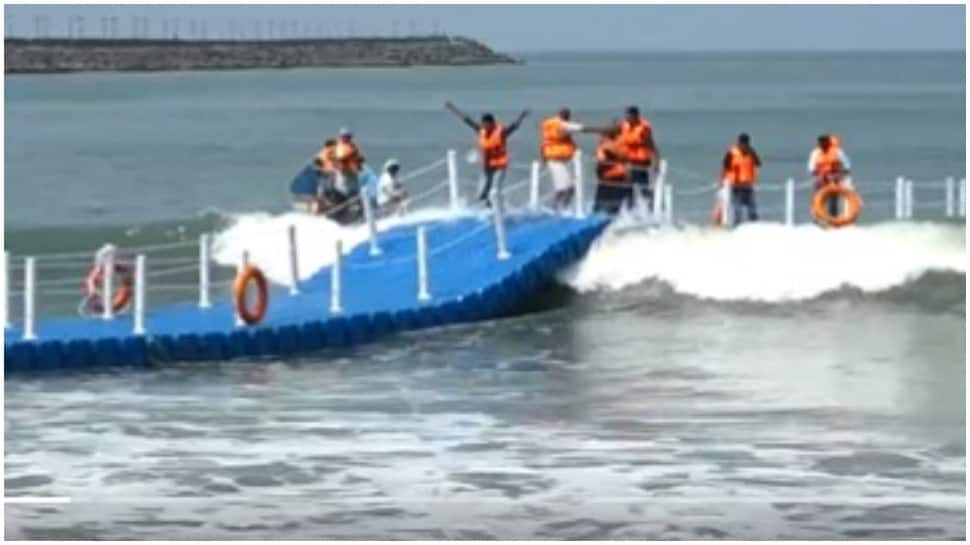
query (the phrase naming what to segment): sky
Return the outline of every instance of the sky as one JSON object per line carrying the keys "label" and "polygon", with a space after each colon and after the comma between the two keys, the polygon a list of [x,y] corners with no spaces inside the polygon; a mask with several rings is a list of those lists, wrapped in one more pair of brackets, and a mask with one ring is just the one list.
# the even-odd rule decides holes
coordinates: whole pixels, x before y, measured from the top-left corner
{"label": "sky", "polygon": [[327,36],[428,34],[435,30],[475,38],[502,52],[560,51],[754,51],[881,50],[965,50],[965,5],[808,5],[786,6],[764,5],[726,5],[700,6],[678,5],[334,5],[126,5],[6,5],[4,27],[8,36],[28,37],[36,33],[63,36],[78,29],[70,20],[73,16],[83,16],[84,37],[98,37],[112,29],[107,17],[114,17],[117,36],[128,37],[133,30],[155,37],[177,33],[182,37],[224,38],[230,35],[249,38],[259,35],[294,36],[303,33]]}

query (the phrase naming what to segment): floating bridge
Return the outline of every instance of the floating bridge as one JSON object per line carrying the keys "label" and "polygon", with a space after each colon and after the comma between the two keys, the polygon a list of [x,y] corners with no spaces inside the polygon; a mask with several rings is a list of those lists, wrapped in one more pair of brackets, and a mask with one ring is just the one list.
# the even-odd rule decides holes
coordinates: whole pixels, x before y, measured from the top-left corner
{"label": "floating bridge", "polygon": [[[289,246],[289,283],[270,287],[266,317],[254,325],[244,325],[230,296],[210,298],[210,236],[203,233],[198,242],[199,258],[159,258],[153,251],[196,244],[188,241],[122,250],[134,258],[134,301],[131,312],[115,315],[110,309],[112,274],[106,276],[102,315],[90,317],[36,317],[37,301],[57,294],[56,286],[72,286],[59,294],[78,298],[78,278],[37,281],[38,268],[63,267],[60,258],[88,259],[85,253],[26,257],[14,266],[23,272],[22,291],[10,290],[11,256],[4,252],[3,280],[4,352],[6,374],[113,367],[142,367],[174,361],[216,361],[247,357],[284,357],[331,347],[347,347],[373,341],[391,333],[502,317],[554,278],[557,272],[582,257],[610,219],[590,212],[583,194],[582,156],[577,154],[574,165],[578,182],[574,210],[554,212],[543,206],[550,200],[539,196],[543,170],[538,162],[513,167],[529,172],[528,176],[504,188],[494,210],[429,221],[415,221],[380,230],[368,200],[363,200],[368,236],[364,242],[347,250],[336,240],[332,263],[306,277],[299,274],[298,243],[294,227],[280,244]],[[914,205],[914,181],[898,177],[895,187],[886,183],[866,192],[866,205],[900,221],[914,218],[913,208],[933,209],[951,219],[966,217],[966,179],[920,182],[920,187],[946,198]],[[648,211],[639,201],[635,211],[651,223],[674,223],[674,198],[711,197],[710,183],[680,190],[666,182],[667,168],[663,161],[654,185],[657,197]],[[402,179],[432,175],[437,170],[446,170],[446,179],[410,199],[412,204],[443,196],[452,210],[460,210],[461,184],[455,152],[449,151],[446,157],[406,175]],[[187,269],[198,272],[198,299],[147,308],[145,291],[175,288],[145,281]],[[759,192],[781,194],[784,206],[761,207],[762,217],[795,226],[797,192],[811,196],[811,182],[790,179],[780,184],[759,184]],[[7,305],[14,294],[23,296],[23,316],[14,324]],[[690,221],[692,212],[699,212],[696,222],[709,222],[707,209],[695,207],[677,218]],[[525,194],[525,204],[516,209],[512,196]],[[240,257],[240,271],[249,261],[245,250]],[[896,192],[893,199],[879,199],[879,193]],[[729,202],[721,220],[730,222]],[[157,271],[166,264],[181,263],[173,269]],[[686,177],[701,177],[681,170]]]}
{"label": "floating bridge", "polygon": [[[35,298],[44,296],[44,289],[36,287],[36,258],[27,257],[24,266],[24,317],[19,324],[6,324],[4,339],[5,373],[76,370],[109,367],[141,367],[175,361],[216,361],[244,357],[282,357],[332,347],[347,347],[375,340],[390,333],[495,318],[504,315],[552,279],[559,270],[580,258],[610,220],[599,214],[557,214],[539,207],[534,198],[530,206],[509,213],[499,204],[494,211],[400,225],[379,231],[370,206],[366,206],[369,239],[345,252],[337,240],[333,262],[301,281],[298,271],[295,230],[280,244],[290,244],[291,278],[289,285],[270,286],[267,313],[258,324],[246,325],[240,320],[231,297],[210,298],[208,235],[200,240],[200,300],[145,308],[145,269],[153,264],[150,256],[138,255],[135,261],[133,312],[115,315],[109,310],[103,316],[35,318]],[[456,177],[450,175],[447,186],[455,206]],[[454,172],[454,154],[449,154],[449,172]],[[241,266],[249,261],[248,254],[243,254]],[[519,186],[536,180],[525,179]]]}

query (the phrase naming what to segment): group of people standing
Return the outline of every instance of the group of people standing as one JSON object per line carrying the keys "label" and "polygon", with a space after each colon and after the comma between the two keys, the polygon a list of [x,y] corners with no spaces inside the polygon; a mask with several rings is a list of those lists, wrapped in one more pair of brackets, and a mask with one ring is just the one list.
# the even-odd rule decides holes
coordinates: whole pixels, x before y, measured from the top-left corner
{"label": "group of people standing", "polygon": [[[758,176],[758,172],[762,165],[760,157],[751,144],[750,135],[743,133],[738,136],[736,143],[729,148],[723,160],[722,176],[718,188],[724,188],[730,191],[729,198],[734,214],[734,224],[744,221],[745,214],[748,221],[757,221],[758,217],[754,194],[754,186]],[[846,182],[851,166],[848,156],[842,148],[839,138],[833,134],[824,134],[817,137],[817,145],[810,154],[806,170],[813,178],[816,192],[829,185],[840,185]],[[828,213],[836,217],[839,213],[839,199],[833,198],[827,201]],[[716,205],[713,219],[719,223],[723,212],[720,206]]]}
{"label": "group of people standing", "polygon": [[[634,190],[639,190],[649,203],[652,199],[650,175],[659,163],[659,151],[654,140],[651,124],[640,115],[636,106],[627,107],[624,122],[606,127],[586,126],[573,120],[569,108],[561,108],[558,113],[543,120],[540,125],[540,154],[547,168],[554,187],[554,204],[557,209],[568,209],[574,197],[576,181],[571,163],[578,148],[573,135],[580,133],[597,133],[602,135],[597,152],[597,176],[599,180],[595,201],[595,210],[615,214],[632,196]],[[507,147],[507,138],[517,130],[530,111],[524,110],[508,127],[498,123],[491,113],[482,114],[480,122],[476,122],[449,101],[445,106],[478,134],[478,145],[482,160],[483,176],[478,198],[488,206],[491,202],[490,196],[493,188],[500,189],[509,163]]]}
{"label": "group of people standing", "polygon": [[[550,175],[555,192],[554,201],[558,209],[568,209],[574,196],[576,182],[571,163],[578,148],[572,136],[579,133],[593,133],[601,135],[595,154],[597,183],[594,210],[614,214],[632,201],[637,191],[650,206],[654,198],[651,180],[655,178],[660,162],[660,152],[655,140],[652,126],[635,105],[625,109],[623,120],[603,127],[587,126],[572,120],[570,110],[564,107],[555,115],[545,118],[540,124],[540,153]],[[762,162],[748,134],[742,133],[724,155],[720,182],[714,188],[728,190],[735,223],[758,220],[754,188]],[[507,138],[517,130],[530,111],[524,110],[508,127],[498,123],[492,114],[484,113],[479,123],[449,102],[445,106],[476,132],[483,166],[483,180],[478,199],[489,205],[492,188],[501,188],[509,162],[507,147]],[[842,184],[849,173],[850,163],[836,135],[827,134],[818,137],[818,144],[809,157],[808,170],[814,179],[816,192],[828,184]],[[838,215],[839,201],[834,198],[828,201],[829,214]],[[721,213],[720,205],[714,211]]]}
{"label": "group of people standing", "polygon": [[[563,108],[540,122],[540,155],[551,178],[554,190],[554,206],[561,211],[572,206],[577,181],[572,163],[578,147],[573,137],[581,133],[600,134],[600,139],[595,152],[597,185],[593,210],[613,214],[633,202],[637,192],[650,207],[654,197],[651,182],[655,179],[660,162],[660,152],[654,137],[653,127],[635,105],[625,108],[623,119],[604,126],[591,126],[574,121],[569,108]],[[364,191],[382,210],[401,209],[407,194],[397,179],[400,166],[396,160],[387,160],[378,182],[364,166],[364,158],[348,130],[342,128],[337,139],[327,140],[313,162],[319,177],[317,200],[324,209],[337,209]],[[531,113],[525,109],[509,124],[503,125],[490,113],[484,113],[478,122],[448,101],[444,106],[475,132],[483,171],[478,200],[491,207],[493,191],[501,191],[509,165],[508,140]],[[758,220],[754,189],[762,162],[747,133],[741,133],[723,157],[720,180],[714,189],[726,191],[735,223]],[[808,171],[814,178],[816,191],[829,184],[842,184],[849,172],[849,160],[835,134],[820,135],[808,161]],[[827,203],[829,214],[838,215],[839,200],[833,197]],[[724,210],[718,200],[712,219],[719,223]]]}

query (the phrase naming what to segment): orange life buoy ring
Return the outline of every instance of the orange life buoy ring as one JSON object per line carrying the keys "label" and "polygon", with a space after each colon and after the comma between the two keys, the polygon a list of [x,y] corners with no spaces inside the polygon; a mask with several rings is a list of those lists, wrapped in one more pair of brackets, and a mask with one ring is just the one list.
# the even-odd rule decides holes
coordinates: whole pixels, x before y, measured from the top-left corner
{"label": "orange life buoy ring", "polygon": [[[121,263],[115,263],[114,268],[114,276],[117,286],[112,297],[112,311],[116,313],[125,309],[129,303],[133,294],[133,273],[130,267]],[[102,299],[95,296],[100,293],[104,282],[104,265],[92,267],[82,284],[85,297],[90,300],[91,310],[96,313],[103,312]]]}
{"label": "orange life buoy ring", "polygon": [[[265,315],[268,307],[268,286],[267,281],[260,269],[253,265],[246,265],[237,276],[234,282],[234,299],[236,310],[240,318],[248,325],[253,325],[261,321]],[[255,281],[257,292],[257,300],[253,309],[248,308],[247,297],[248,289],[251,281]]]}
{"label": "orange life buoy ring", "polygon": [[[817,191],[813,197],[812,206],[812,215],[819,222],[831,227],[843,227],[855,223],[861,213],[862,205],[859,194],[851,188],[840,184],[828,184]],[[846,211],[842,216],[834,217],[828,213],[827,205],[830,198],[842,198],[845,203]]]}

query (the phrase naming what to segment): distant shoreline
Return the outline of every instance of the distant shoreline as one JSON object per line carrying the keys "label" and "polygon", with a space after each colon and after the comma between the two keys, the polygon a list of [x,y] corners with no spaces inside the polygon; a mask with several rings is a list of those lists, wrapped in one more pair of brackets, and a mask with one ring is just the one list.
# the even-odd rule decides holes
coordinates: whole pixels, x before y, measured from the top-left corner
{"label": "distant shoreline", "polygon": [[424,37],[269,40],[184,40],[102,39],[5,39],[5,74],[42,74],[101,71],[126,72],[131,71],[224,70],[270,68],[323,67],[388,67],[488,65],[518,63],[516,59],[494,51],[481,43],[465,37],[432,35]]}

